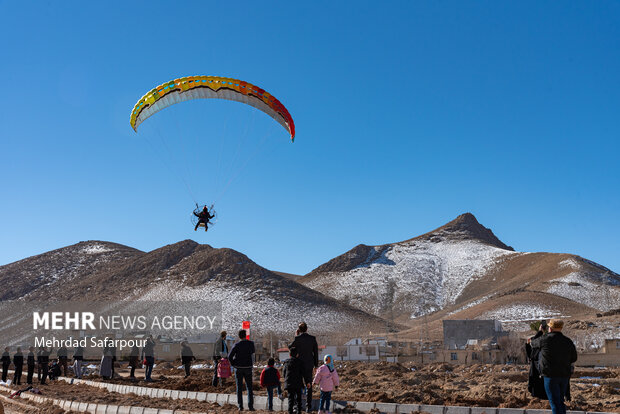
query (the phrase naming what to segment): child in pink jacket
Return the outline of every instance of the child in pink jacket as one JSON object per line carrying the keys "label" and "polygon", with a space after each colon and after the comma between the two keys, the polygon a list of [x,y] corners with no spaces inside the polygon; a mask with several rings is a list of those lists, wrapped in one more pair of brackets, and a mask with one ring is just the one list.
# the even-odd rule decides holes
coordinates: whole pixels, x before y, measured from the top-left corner
{"label": "child in pink jacket", "polygon": [[324,413],[329,414],[329,408],[331,400],[331,395],[333,390],[338,388],[339,384],[339,378],[333,363],[333,359],[331,355],[325,355],[324,360],[324,364],[317,371],[314,379],[313,384],[318,384],[320,389],[320,406],[318,414]]}

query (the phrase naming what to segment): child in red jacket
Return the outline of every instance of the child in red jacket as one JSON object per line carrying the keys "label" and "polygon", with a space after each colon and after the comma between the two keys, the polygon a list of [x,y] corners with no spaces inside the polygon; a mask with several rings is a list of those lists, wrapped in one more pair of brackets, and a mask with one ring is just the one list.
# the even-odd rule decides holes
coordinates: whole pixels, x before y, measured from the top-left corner
{"label": "child in red jacket", "polygon": [[278,398],[283,399],[280,381],[280,376],[279,372],[275,367],[275,362],[274,358],[269,358],[267,365],[269,365],[261,372],[260,379],[260,383],[261,387],[266,387],[268,395],[268,410],[273,412],[273,393],[274,389],[277,389]]}

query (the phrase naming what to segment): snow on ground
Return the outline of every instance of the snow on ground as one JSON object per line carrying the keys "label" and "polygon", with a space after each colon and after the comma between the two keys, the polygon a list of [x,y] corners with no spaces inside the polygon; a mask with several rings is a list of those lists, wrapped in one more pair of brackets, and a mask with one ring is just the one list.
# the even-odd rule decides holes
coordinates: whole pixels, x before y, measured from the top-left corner
{"label": "snow on ground", "polygon": [[567,317],[567,315],[563,315],[558,311],[550,307],[535,303],[514,303],[509,305],[503,306],[482,314],[476,319],[492,319],[499,320],[502,324],[503,329],[508,330],[514,330],[519,331],[529,329],[529,325],[530,321],[537,320]]}
{"label": "snow on ground", "polygon": [[559,296],[569,299],[601,311],[608,311],[614,309],[620,308],[620,288],[606,284],[593,283],[585,274],[578,272],[573,272],[563,277],[552,280],[547,292]]}
{"label": "snow on ground", "polygon": [[81,251],[84,254],[90,255],[95,254],[103,253],[112,251],[113,250],[109,248],[99,244],[93,244],[83,248]]}
{"label": "snow on ground", "polygon": [[353,327],[359,327],[360,319],[354,315],[326,305],[311,305],[299,299],[273,298],[266,292],[259,292],[249,289],[245,289],[237,285],[229,286],[220,282],[207,283],[198,287],[181,287],[177,284],[168,282],[160,282],[146,292],[140,292],[140,300],[163,301],[214,301],[221,302],[223,329],[233,330],[239,327],[244,320],[250,320],[254,329],[264,333],[270,331],[286,334],[291,334],[300,321],[306,321],[314,333],[334,331],[334,326],[349,330]]}
{"label": "snow on ground", "polygon": [[477,305],[482,303],[489,299],[492,295],[487,295],[477,300],[473,301],[472,301],[461,307],[447,314],[449,315],[453,315]]}
{"label": "snow on ground", "polygon": [[576,270],[581,269],[582,266],[574,259],[573,258],[569,258],[562,261],[558,263],[558,267],[563,268],[572,268],[570,269]]}
{"label": "snow on ground", "polygon": [[[394,300],[395,308],[409,312],[413,318],[440,309],[455,302],[467,285],[486,274],[503,257],[520,253],[505,250],[474,241],[445,241],[438,243],[427,241],[412,241],[391,246],[383,252],[380,257],[372,262],[342,273],[337,272],[328,277],[324,277],[308,283],[309,287],[323,291],[322,286],[329,290],[329,295],[342,300],[347,300],[354,306],[379,315],[386,310],[385,305],[389,297],[390,285],[394,285],[396,289]],[[375,252],[379,252],[381,248],[375,246]]]}

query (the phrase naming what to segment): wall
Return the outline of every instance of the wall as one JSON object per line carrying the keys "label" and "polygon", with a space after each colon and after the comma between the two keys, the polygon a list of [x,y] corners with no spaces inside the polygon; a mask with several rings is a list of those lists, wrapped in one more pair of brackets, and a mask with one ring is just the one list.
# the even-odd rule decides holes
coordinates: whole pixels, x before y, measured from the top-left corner
{"label": "wall", "polygon": [[489,338],[497,339],[498,333],[501,329],[498,321],[492,320],[443,320],[443,326],[444,346],[449,349],[459,348],[467,345],[468,339],[476,339],[481,340]]}

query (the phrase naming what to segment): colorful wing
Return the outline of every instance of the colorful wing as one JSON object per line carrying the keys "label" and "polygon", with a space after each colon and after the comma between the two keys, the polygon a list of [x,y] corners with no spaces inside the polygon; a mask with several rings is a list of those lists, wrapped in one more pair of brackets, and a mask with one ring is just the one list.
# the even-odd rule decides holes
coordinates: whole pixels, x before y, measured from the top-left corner
{"label": "colorful wing", "polygon": [[152,115],[169,106],[184,101],[196,99],[206,99],[210,98],[231,100],[244,103],[259,109],[272,117],[286,129],[294,142],[295,132],[294,121],[286,108],[271,94],[256,86],[246,82],[230,78],[211,76],[190,76],[173,80],[156,87],[141,98],[134,107],[131,114],[130,123],[132,127],[136,132],[139,125]]}

